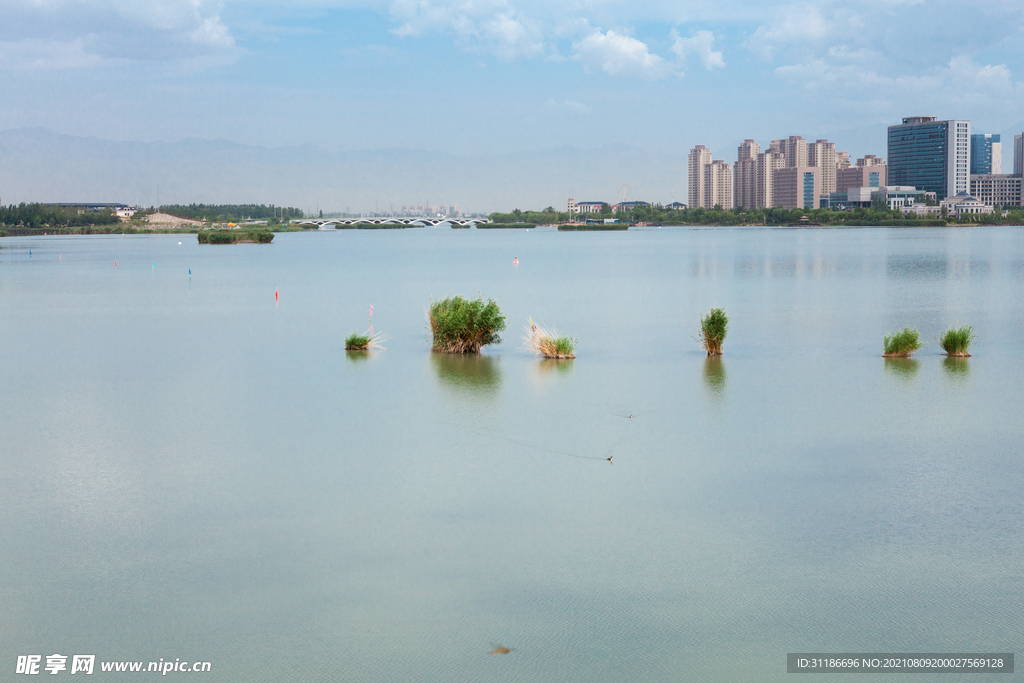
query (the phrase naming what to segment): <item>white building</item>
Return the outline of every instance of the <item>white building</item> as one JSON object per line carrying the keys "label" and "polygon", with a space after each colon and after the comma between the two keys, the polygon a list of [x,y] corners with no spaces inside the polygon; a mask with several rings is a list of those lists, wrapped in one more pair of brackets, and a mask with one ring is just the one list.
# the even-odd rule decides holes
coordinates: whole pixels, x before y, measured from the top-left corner
{"label": "white building", "polygon": [[971,175],[971,195],[986,204],[994,206],[1022,206],[1022,177],[1017,175],[993,174]]}
{"label": "white building", "polygon": [[961,192],[954,196],[946,198],[940,202],[940,207],[946,209],[947,216],[959,218],[964,215],[979,214],[990,214],[994,212],[994,208],[990,205],[988,205],[965,192]]}

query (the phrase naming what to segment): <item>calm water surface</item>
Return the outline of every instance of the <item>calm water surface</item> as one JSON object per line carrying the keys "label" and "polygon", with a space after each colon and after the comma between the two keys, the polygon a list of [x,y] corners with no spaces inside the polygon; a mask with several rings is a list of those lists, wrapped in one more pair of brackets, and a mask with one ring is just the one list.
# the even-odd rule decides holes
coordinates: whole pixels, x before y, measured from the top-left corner
{"label": "calm water surface", "polygon": [[[422,229],[278,235],[272,245],[197,246],[194,237],[53,237],[0,239],[0,656],[9,674],[17,654],[95,654],[98,661],[210,660],[204,681],[782,681],[788,652],[1020,652],[1024,603],[1024,382],[1024,229],[978,229],[716,230],[653,229],[614,233]],[[497,299],[510,320],[504,343],[473,359],[431,355],[424,316],[430,298],[480,293]],[[522,347],[528,317],[580,338],[575,362],[540,362]],[[725,357],[707,361],[694,339],[699,315],[717,305],[731,315]],[[913,361],[882,360],[881,336],[904,325],[918,328],[927,344]],[[973,324],[979,337],[973,358],[947,361],[934,340],[951,324]],[[365,328],[370,304],[387,350],[366,356],[343,351],[344,335]],[[1017,675],[906,676],[906,680],[1023,680]]]}

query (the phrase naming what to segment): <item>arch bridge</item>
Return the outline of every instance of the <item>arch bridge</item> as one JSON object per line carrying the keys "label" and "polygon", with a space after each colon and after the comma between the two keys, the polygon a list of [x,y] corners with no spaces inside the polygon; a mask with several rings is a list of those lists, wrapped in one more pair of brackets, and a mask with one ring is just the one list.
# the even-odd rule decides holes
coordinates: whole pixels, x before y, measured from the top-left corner
{"label": "arch bridge", "polygon": [[330,219],[305,219],[292,222],[296,224],[316,226],[320,228],[330,225],[339,226],[361,224],[386,225],[401,225],[406,226],[421,225],[434,227],[442,223],[470,227],[480,223],[488,223],[490,219],[461,219],[439,218],[332,218]]}

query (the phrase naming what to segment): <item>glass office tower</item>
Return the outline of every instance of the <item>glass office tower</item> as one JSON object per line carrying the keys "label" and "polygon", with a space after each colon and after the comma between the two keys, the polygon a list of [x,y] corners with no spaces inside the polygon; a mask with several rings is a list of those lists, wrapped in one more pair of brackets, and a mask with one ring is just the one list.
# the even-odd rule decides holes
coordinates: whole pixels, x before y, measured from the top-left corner
{"label": "glass office tower", "polygon": [[970,171],[971,175],[992,174],[1001,174],[1001,143],[999,134],[971,134],[971,164]]}
{"label": "glass office tower", "polygon": [[970,122],[953,120],[939,121],[933,116],[905,117],[902,124],[888,127],[888,185],[911,186],[927,192],[935,192],[939,200],[969,191],[970,159]]}

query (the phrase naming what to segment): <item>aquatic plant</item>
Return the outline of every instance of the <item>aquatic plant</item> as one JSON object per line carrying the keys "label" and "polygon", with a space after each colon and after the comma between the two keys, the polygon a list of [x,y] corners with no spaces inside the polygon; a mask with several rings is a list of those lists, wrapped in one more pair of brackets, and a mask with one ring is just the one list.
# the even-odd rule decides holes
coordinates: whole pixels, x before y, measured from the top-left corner
{"label": "aquatic plant", "polygon": [[525,337],[528,347],[544,358],[553,359],[575,359],[574,350],[578,343],[577,339],[566,336],[559,336],[556,330],[549,330],[535,325],[531,319],[527,329],[527,333]]}
{"label": "aquatic plant", "polygon": [[433,351],[448,353],[478,353],[484,345],[497,344],[501,342],[500,332],[505,329],[506,319],[494,299],[489,299],[485,302],[481,296],[472,301],[459,296],[455,296],[432,302],[429,308],[428,317],[433,339],[432,346]]}
{"label": "aquatic plant", "polygon": [[258,243],[271,243],[274,238],[274,233],[264,229],[248,230],[237,229],[235,230],[200,230],[197,234],[197,239],[200,244],[232,244],[249,242]]}
{"label": "aquatic plant", "polygon": [[963,326],[959,328],[951,328],[944,333],[939,342],[944,351],[950,356],[961,357],[970,357],[969,348],[976,337],[971,326]]}
{"label": "aquatic plant", "polygon": [[920,342],[917,330],[905,327],[902,331],[888,334],[884,336],[883,345],[883,357],[908,357],[914,352],[922,348],[923,344]]}
{"label": "aquatic plant", "polygon": [[727,334],[728,319],[723,309],[714,307],[707,316],[701,316],[701,322],[698,335],[698,339],[709,356],[722,355],[722,345]]}
{"label": "aquatic plant", "polygon": [[365,333],[352,332],[345,340],[345,351],[365,351],[373,349],[381,349],[380,343],[381,339],[380,335],[372,332],[372,330]]}

